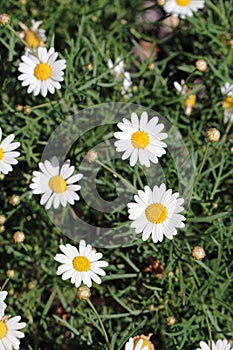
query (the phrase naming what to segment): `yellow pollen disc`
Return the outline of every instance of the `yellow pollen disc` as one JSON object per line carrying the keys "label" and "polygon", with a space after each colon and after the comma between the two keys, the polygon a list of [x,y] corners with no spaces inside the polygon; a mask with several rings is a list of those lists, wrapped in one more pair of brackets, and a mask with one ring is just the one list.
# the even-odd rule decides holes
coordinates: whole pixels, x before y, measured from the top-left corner
{"label": "yellow pollen disc", "polygon": [[191,0],[176,0],[177,5],[182,6],[188,6],[190,4]]}
{"label": "yellow pollen disc", "polygon": [[2,160],[4,155],[4,153],[1,147],[0,150],[0,160]]}
{"label": "yellow pollen disc", "polygon": [[24,39],[27,43],[27,44],[33,48],[37,49],[40,45],[41,41],[39,37],[37,36],[35,32],[29,29],[24,32]]}
{"label": "yellow pollen disc", "polygon": [[191,94],[185,101],[185,105],[191,107],[193,107],[195,105],[196,101],[196,96],[195,94]]}
{"label": "yellow pollen disc", "polygon": [[229,96],[228,95],[223,103],[223,107],[226,109],[229,109],[233,107],[233,98]]}
{"label": "yellow pollen disc", "polygon": [[149,138],[148,134],[143,131],[138,131],[134,133],[133,133],[131,137],[131,142],[134,148],[140,149],[144,149],[149,143]]}
{"label": "yellow pollen disc", "polygon": [[[151,342],[149,340],[145,339],[143,339],[143,342],[141,348],[146,347],[144,346],[148,346],[148,349],[152,348],[151,347]],[[134,340],[134,347],[136,347],[141,338]]]}
{"label": "yellow pollen disc", "polygon": [[0,340],[6,336],[8,329],[5,323],[6,322],[0,321]]}
{"label": "yellow pollen disc", "polygon": [[87,272],[90,268],[91,264],[88,258],[84,256],[78,256],[74,258],[72,262],[74,269],[79,272]]}
{"label": "yellow pollen disc", "polygon": [[57,193],[61,193],[65,191],[67,186],[66,182],[62,176],[56,175],[57,176],[53,176],[49,181],[49,186],[53,192]]}
{"label": "yellow pollen disc", "polygon": [[46,80],[50,78],[52,73],[52,70],[50,66],[46,63],[40,63],[35,67],[34,72],[35,77],[39,80]]}
{"label": "yellow pollen disc", "polygon": [[153,203],[146,208],[145,213],[148,221],[154,224],[156,224],[164,222],[167,216],[167,209],[162,204],[158,203]]}

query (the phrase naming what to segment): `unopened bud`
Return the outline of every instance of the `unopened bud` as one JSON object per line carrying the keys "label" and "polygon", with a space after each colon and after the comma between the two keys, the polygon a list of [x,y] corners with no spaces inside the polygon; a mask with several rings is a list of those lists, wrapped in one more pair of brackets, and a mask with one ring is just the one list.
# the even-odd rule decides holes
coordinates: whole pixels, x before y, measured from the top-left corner
{"label": "unopened bud", "polygon": [[81,286],[83,287],[79,287],[78,290],[77,294],[79,299],[82,300],[88,299],[89,298],[91,293],[90,288],[89,288],[86,286]]}
{"label": "unopened bud", "polygon": [[15,110],[20,112],[21,111],[23,110],[23,106],[21,105],[16,105],[15,108]]}
{"label": "unopened bud", "polygon": [[23,242],[25,238],[25,234],[24,233],[20,231],[16,231],[13,236],[14,242],[17,243],[21,243]]}
{"label": "unopened bud", "polygon": [[32,111],[31,107],[27,105],[23,108],[24,115],[25,114],[26,115],[30,115]]}
{"label": "unopened bud", "polygon": [[19,196],[14,194],[15,195],[12,195],[9,199],[9,203],[14,206],[18,205],[20,202],[20,197]]}
{"label": "unopened bud", "polygon": [[93,70],[93,66],[92,63],[90,63],[86,65],[87,72],[88,71],[92,71]]}
{"label": "unopened bud", "polygon": [[87,161],[91,163],[92,162],[96,161],[98,157],[98,154],[95,150],[91,149],[91,150],[87,152],[86,157]]}
{"label": "unopened bud", "polygon": [[167,316],[167,325],[169,326],[173,326],[174,325],[176,321],[174,317],[173,316],[169,316],[168,318]]}
{"label": "unopened bud", "polygon": [[202,72],[206,71],[207,67],[207,62],[205,60],[201,59],[199,60],[197,60],[195,64],[198,71]]}
{"label": "unopened bud", "polygon": [[10,20],[10,16],[9,15],[4,13],[5,14],[0,14],[0,24],[1,26],[5,26],[5,25],[9,24]]}
{"label": "unopened bud", "polygon": [[214,128],[210,128],[206,133],[206,135],[207,139],[211,142],[215,142],[219,141],[219,140],[221,136],[220,131],[218,129]]}
{"label": "unopened bud", "polygon": [[5,221],[6,223],[6,219],[5,215],[0,215],[0,225],[4,225]]}
{"label": "unopened bud", "polygon": [[192,250],[192,255],[194,259],[198,260],[202,260],[206,255],[205,251],[202,247],[198,246],[195,246]]}
{"label": "unopened bud", "polygon": [[14,270],[9,270],[7,271],[7,275],[9,278],[13,278],[15,275],[15,274]]}

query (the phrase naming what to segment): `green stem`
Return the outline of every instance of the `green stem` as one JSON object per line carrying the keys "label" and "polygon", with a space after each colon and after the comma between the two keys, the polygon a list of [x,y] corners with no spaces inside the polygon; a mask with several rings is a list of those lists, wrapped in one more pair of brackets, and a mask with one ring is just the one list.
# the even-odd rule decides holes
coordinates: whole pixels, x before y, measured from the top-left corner
{"label": "green stem", "polygon": [[227,137],[232,125],[232,121],[231,118],[230,118],[228,123],[224,134],[221,140],[221,142],[225,142],[227,138]]}
{"label": "green stem", "polygon": [[5,286],[6,286],[10,279],[10,277],[8,277],[5,281],[1,288],[1,290],[4,290]]}
{"label": "green stem", "polygon": [[124,178],[118,173],[114,170],[97,159],[97,160],[94,161],[110,172],[120,179],[131,191],[132,189],[134,193],[137,193],[138,192],[137,188],[132,185],[129,181]]}
{"label": "green stem", "polygon": [[20,36],[9,23],[8,25],[7,23],[6,27],[16,36],[18,40],[22,42],[33,54],[35,56],[38,58],[38,55],[36,51],[29,45],[28,44],[25,40],[20,37]]}
{"label": "green stem", "polygon": [[103,331],[103,334],[105,338],[107,344],[110,350],[111,350],[111,346],[109,341],[108,336],[102,321],[95,307],[91,301],[90,299],[86,299],[86,300],[91,308],[95,314],[98,320]]}
{"label": "green stem", "polygon": [[[206,0],[206,5],[209,5],[216,13],[222,20],[228,30],[229,26],[230,27],[227,19],[225,15],[225,11],[219,10],[218,7],[213,4],[212,1],[208,0]],[[225,9],[223,4],[222,2],[221,7],[223,7]]]}
{"label": "green stem", "polygon": [[49,101],[51,102],[47,102],[39,105],[33,106],[31,107],[32,111],[33,109],[37,109],[42,108],[49,105],[56,104],[57,102],[57,104],[60,102],[56,101]]}
{"label": "green stem", "polygon": [[194,181],[193,188],[194,189],[198,181],[202,171],[205,164],[208,152],[209,147],[209,143],[208,143],[206,148],[204,156],[199,170],[197,176],[196,176]]}

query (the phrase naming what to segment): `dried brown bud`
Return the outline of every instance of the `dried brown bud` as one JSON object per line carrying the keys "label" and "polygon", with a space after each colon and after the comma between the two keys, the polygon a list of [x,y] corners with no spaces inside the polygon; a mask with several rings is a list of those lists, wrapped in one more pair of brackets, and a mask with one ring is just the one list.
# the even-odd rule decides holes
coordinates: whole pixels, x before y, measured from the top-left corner
{"label": "dried brown bud", "polygon": [[195,246],[192,251],[192,255],[194,259],[198,260],[202,260],[206,255],[205,251],[202,247],[198,246]]}
{"label": "dried brown bud", "polygon": [[21,105],[16,105],[15,108],[16,111],[22,111],[23,110],[23,106]]}
{"label": "dried brown bud", "polygon": [[215,142],[219,141],[219,140],[221,136],[221,135],[218,129],[214,128],[210,128],[206,133],[206,135],[207,139],[211,142]]}
{"label": "dried brown bud", "polygon": [[17,243],[21,243],[23,242],[25,238],[25,234],[24,233],[20,231],[16,231],[13,236],[14,242]]}
{"label": "dried brown bud", "polygon": [[77,295],[80,300],[84,300],[89,298],[91,294],[90,288],[89,288],[86,286],[81,286],[83,287],[79,287],[78,290]]}

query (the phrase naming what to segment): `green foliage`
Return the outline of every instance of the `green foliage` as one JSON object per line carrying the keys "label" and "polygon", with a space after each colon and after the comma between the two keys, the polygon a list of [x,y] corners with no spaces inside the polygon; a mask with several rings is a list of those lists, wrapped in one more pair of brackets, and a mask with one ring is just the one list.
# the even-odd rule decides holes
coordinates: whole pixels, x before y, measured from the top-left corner
{"label": "green foliage", "polygon": [[[123,226],[127,228],[126,234],[132,236],[130,243],[101,250],[109,265],[102,284],[93,286],[91,298],[106,328],[112,349],[121,350],[131,335],[153,333],[151,340],[157,349],[196,349],[201,340],[233,339],[232,323],[233,268],[232,255],[233,244],[232,193],[233,155],[231,151],[233,136],[229,125],[224,125],[221,86],[227,81],[231,82],[233,51],[229,43],[233,36],[231,24],[233,1],[206,0],[206,7],[191,18],[184,19],[163,38],[160,33],[164,18],[149,24],[145,22],[145,7],[141,0],[115,0],[79,1],[61,0],[34,2],[29,0],[23,5],[21,1],[9,0],[2,5],[1,11],[10,14],[12,27],[19,32],[18,20],[31,26],[31,19],[42,20],[47,37],[46,47],[54,46],[60,57],[66,59],[65,79],[61,90],[45,98],[28,94],[17,79],[19,62],[24,48],[7,27],[1,28],[1,100],[0,123],[4,136],[14,133],[17,141],[21,141],[19,163],[0,183],[1,189],[0,213],[6,216],[5,230],[0,237],[0,286],[7,280],[7,270],[13,269],[16,275],[9,280],[5,288],[9,293],[7,301],[9,315],[20,315],[27,324],[25,338],[22,342],[22,349],[38,350],[47,349],[107,349],[100,324],[87,302],[78,300],[76,288],[68,281],[63,281],[56,275],[57,263],[53,260],[62,243],[76,244],[61,233],[52,223],[39,203],[39,196],[32,196],[29,187],[33,171],[37,169],[44,148],[50,136],[58,125],[68,117],[85,108],[106,102],[126,102],[107,64],[109,57],[115,62],[118,56],[123,58],[128,71],[132,73],[133,95],[128,101],[157,111],[179,130],[191,156],[196,175],[191,201],[187,213],[186,227],[171,241],[165,238],[162,243],[154,244],[151,238],[144,243],[130,228],[126,208],[119,208],[112,214],[97,212],[81,199],[75,206],[84,221],[98,225],[106,224],[110,228]],[[79,166],[88,151],[98,143],[112,138],[113,127],[107,125],[89,131],[88,135],[83,135],[72,148],[69,154],[72,164]],[[139,189],[146,185],[146,178],[138,165],[133,170],[125,160],[109,161],[108,166],[123,176]],[[97,187],[102,197],[109,201],[115,198],[117,180],[104,167],[97,175]],[[185,115],[184,96],[177,94],[172,82],[184,79],[190,91],[197,94],[197,102],[190,116]],[[170,188],[176,187],[176,172],[172,161],[167,154],[161,161]],[[220,130],[222,136],[220,142],[209,144],[205,163],[203,161],[207,146],[206,132],[212,126]],[[134,46],[142,51],[140,40],[149,40],[152,44],[150,57],[145,61],[135,54]],[[144,269],[150,265],[152,260],[159,260],[165,269],[162,278]],[[191,253],[194,246],[203,246],[207,256],[201,261],[194,260]],[[26,238],[23,244],[14,244],[13,235],[16,230],[24,231]],[[209,68],[203,74],[195,68],[196,59],[205,59]],[[33,112],[29,115],[14,109],[16,105],[30,106]],[[9,204],[9,198],[14,194],[20,195],[20,202],[16,207]],[[172,327],[167,324],[168,316],[175,316],[176,322]],[[151,11],[162,11],[158,6],[151,4]],[[155,60],[152,55],[155,47],[159,48]],[[86,69],[91,62],[93,69]],[[86,162],[86,171],[91,171]]]}

